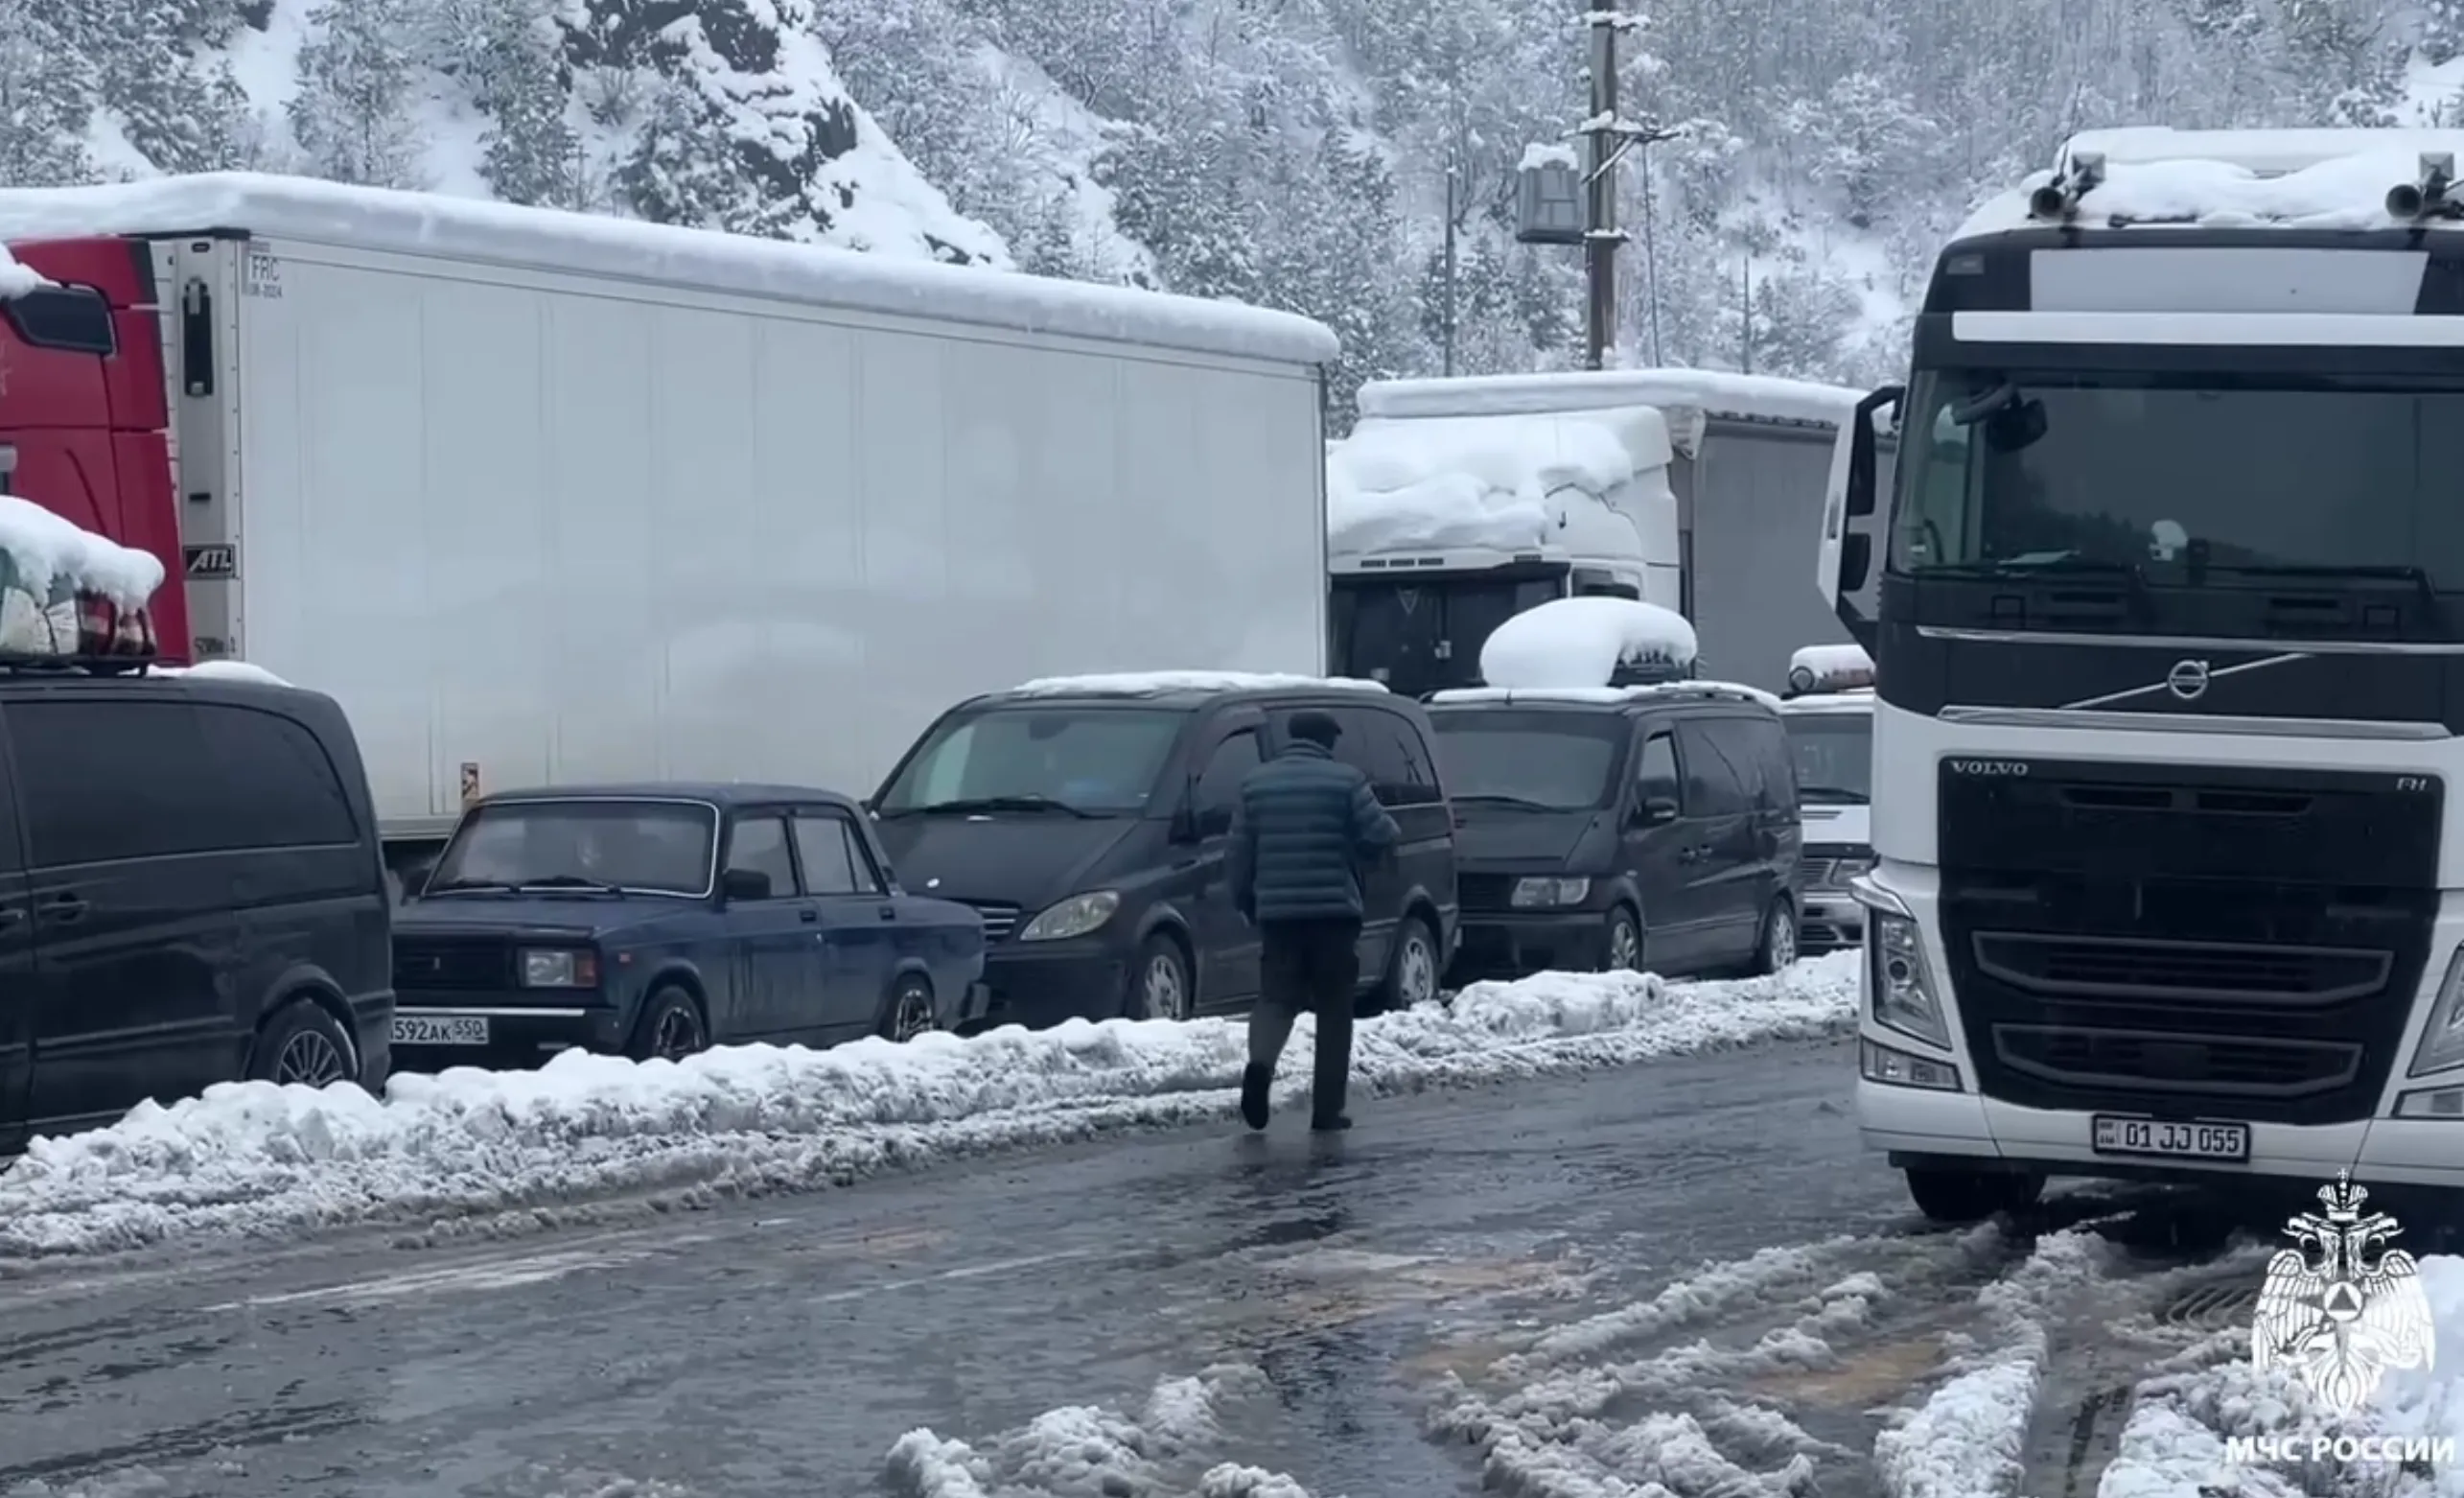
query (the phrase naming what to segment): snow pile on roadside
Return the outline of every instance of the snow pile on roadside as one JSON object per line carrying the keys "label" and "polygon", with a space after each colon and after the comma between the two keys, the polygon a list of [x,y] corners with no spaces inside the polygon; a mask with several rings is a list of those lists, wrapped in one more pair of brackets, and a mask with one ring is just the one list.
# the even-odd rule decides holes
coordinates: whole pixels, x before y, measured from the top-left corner
{"label": "snow pile on roadside", "polygon": [[1225,1444],[1218,1411],[1238,1402],[1272,1396],[1266,1376],[1252,1365],[1229,1364],[1209,1368],[1199,1376],[1158,1383],[1138,1417],[1089,1404],[1054,1409],[978,1446],[918,1427],[897,1440],[887,1456],[884,1474],[891,1491],[904,1498],[1066,1498],[1102,1493],[1187,1493],[1192,1498],[1312,1498],[1308,1491],[1288,1475],[1224,1461],[1207,1461]]}
{"label": "snow pile on roadside", "polygon": [[[816,1186],[1003,1148],[1231,1116],[1246,1035],[1242,1020],[1073,1022],[1044,1033],[1010,1028],[965,1040],[937,1034],[901,1046],[872,1039],[827,1051],[760,1045],[724,1048],[671,1065],[568,1052],[535,1072],[455,1071],[393,1079],[383,1101],[343,1084],[325,1088],[229,1083],[171,1106],[143,1105],[109,1129],[35,1143],[0,1182],[0,1257],[114,1250],[202,1233],[285,1234],[350,1223],[429,1223],[517,1213],[507,1229],[613,1196],[757,1192]],[[1854,1023],[1857,953],[1806,961],[1773,978],[1675,985],[1647,974],[1551,975],[1470,987],[1453,1001],[1363,1021],[1355,1032],[1354,1088],[1365,1097],[1600,1068],[1779,1039],[1843,1034]],[[1283,1108],[1305,1094],[1313,1027],[1305,1018],[1282,1070]]]}
{"label": "snow pile on roadside", "polygon": [[[1749,1402],[1736,1392],[1759,1379],[1824,1373],[1841,1366],[1837,1343],[1871,1335],[1877,1315],[1893,1305],[1927,1303],[1987,1271],[2010,1252],[1999,1229],[1990,1225],[1964,1233],[1926,1238],[1841,1236],[1807,1245],[1767,1249],[1740,1261],[1710,1264],[1646,1299],[1545,1332],[1523,1350],[1496,1361],[1476,1388],[1456,1377],[1430,1420],[1433,1434],[1478,1449],[1489,1487],[1584,1498],[1656,1491],[1781,1495],[1810,1491],[1816,1462],[1848,1462],[1856,1455],[1808,1434],[1778,1408]],[[1720,1339],[1719,1322],[1743,1322],[1753,1340]],[[1672,1339],[1699,1327],[1712,1332],[1686,1343]]]}
{"label": "snow pile on roadside", "polygon": [[2249,1364],[2249,1329],[2232,1329],[2176,1360],[2182,1369],[2146,1381],[2099,1489],[2099,1498],[2217,1498],[2220,1495],[2331,1491],[2357,1479],[2376,1480],[2406,1498],[2464,1498],[2464,1463],[2404,1478],[2328,1457],[2283,1467],[2229,1462],[2224,1442],[2228,1437],[2333,1438],[2449,1438],[2464,1446],[2464,1258],[2432,1254],[2420,1260],[2420,1274],[2435,1330],[2434,1353],[2427,1369],[2388,1370],[2373,1403],[2345,1420],[2316,1403],[2289,1369],[2260,1374]]}
{"label": "snow pile on roadside", "polygon": [[2023,1447],[2049,1347],[2046,1324],[2057,1301],[2098,1276],[2105,1262],[2104,1242],[2089,1234],[2072,1231],[2042,1237],[2029,1259],[2011,1275],[1986,1287],[1976,1298],[1989,1323],[1988,1334],[1957,1350],[1950,1362],[1954,1373],[1899,1425],[1876,1436],[1874,1464],[1894,1498],[1988,1498],[2011,1493],[2023,1472]]}

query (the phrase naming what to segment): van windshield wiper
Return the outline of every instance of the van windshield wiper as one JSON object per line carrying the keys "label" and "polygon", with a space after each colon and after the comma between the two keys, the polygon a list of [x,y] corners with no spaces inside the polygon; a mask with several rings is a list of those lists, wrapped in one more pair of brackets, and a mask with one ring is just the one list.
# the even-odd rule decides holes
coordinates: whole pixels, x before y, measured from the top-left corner
{"label": "van windshield wiper", "polygon": [[443,883],[430,884],[420,891],[423,896],[449,893],[482,892],[511,894],[520,892],[518,886],[510,882],[483,879],[456,879]]}
{"label": "van windshield wiper", "polygon": [[1058,811],[1082,819],[1096,819],[1096,813],[1060,800],[1039,794],[1024,794],[950,800],[904,808],[888,814],[964,814],[1007,811],[1034,812]]}
{"label": "van windshield wiper", "polygon": [[575,874],[565,874],[524,880],[517,887],[520,892],[542,890],[575,890],[618,895],[628,893],[625,887]]}

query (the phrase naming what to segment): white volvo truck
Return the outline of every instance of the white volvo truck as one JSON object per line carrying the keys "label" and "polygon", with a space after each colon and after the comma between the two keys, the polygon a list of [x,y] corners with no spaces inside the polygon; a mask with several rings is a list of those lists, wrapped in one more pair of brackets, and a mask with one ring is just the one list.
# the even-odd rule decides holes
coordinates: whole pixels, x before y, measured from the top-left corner
{"label": "white volvo truck", "polygon": [[2451,789],[2464,758],[2464,211],[2450,182],[2464,133],[2127,130],[2075,137],[2050,172],[1981,210],[1941,253],[1915,335],[1910,383],[1868,397],[1867,416],[1899,413],[1896,482],[1876,480],[1874,421],[1851,422],[1836,460],[1819,579],[1877,665],[1871,873],[1857,885],[1869,913],[1858,1102],[1863,1137],[1903,1169],[1919,1208],[1938,1221],[1970,1220],[2034,1200],[2048,1176],[2335,1178],[2449,1187],[2464,1184],[2464,849]]}

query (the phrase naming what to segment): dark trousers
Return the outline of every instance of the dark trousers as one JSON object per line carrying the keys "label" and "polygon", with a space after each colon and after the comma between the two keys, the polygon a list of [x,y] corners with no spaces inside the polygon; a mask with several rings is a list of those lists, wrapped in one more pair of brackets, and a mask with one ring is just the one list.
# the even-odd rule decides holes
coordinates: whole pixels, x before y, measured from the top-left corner
{"label": "dark trousers", "polygon": [[1272,1069],[1280,1059],[1298,1015],[1306,1009],[1317,1017],[1313,1085],[1313,1114],[1321,1119],[1340,1115],[1344,1109],[1353,1039],[1355,992],[1359,974],[1358,944],[1361,927],[1358,921],[1337,919],[1265,923],[1262,926],[1262,994],[1248,1019],[1249,1063]]}

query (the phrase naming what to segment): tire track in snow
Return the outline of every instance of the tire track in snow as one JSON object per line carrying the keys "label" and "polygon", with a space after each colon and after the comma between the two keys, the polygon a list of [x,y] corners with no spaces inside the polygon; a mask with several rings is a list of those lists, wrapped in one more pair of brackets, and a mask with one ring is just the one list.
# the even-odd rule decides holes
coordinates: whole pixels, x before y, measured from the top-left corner
{"label": "tire track in snow", "polygon": [[[2165,1336],[2075,1338],[2117,1312],[2141,1315],[2189,1280],[2219,1274],[2216,1263],[2150,1265],[2128,1245],[2138,1217],[2094,1196],[2059,1199],[2022,1223],[1999,1222],[1961,1232],[1825,1239],[1709,1266],[1644,1299],[1548,1330],[1471,1379],[1447,1378],[1430,1420],[1432,1435],[1475,1450],[1484,1489],[1522,1498],[1621,1498],[1656,1486],[1678,1498],[1838,1498],[1868,1492],[1897,1498],[2064,1498],[2064,1461],[2041,1461],[2049,1432],[2074,1416],[2072,1367],[2135,1369],[2170,1345]],[[2057,1421],[2046,1421],[2048,1388],[2062,1401]]]}

